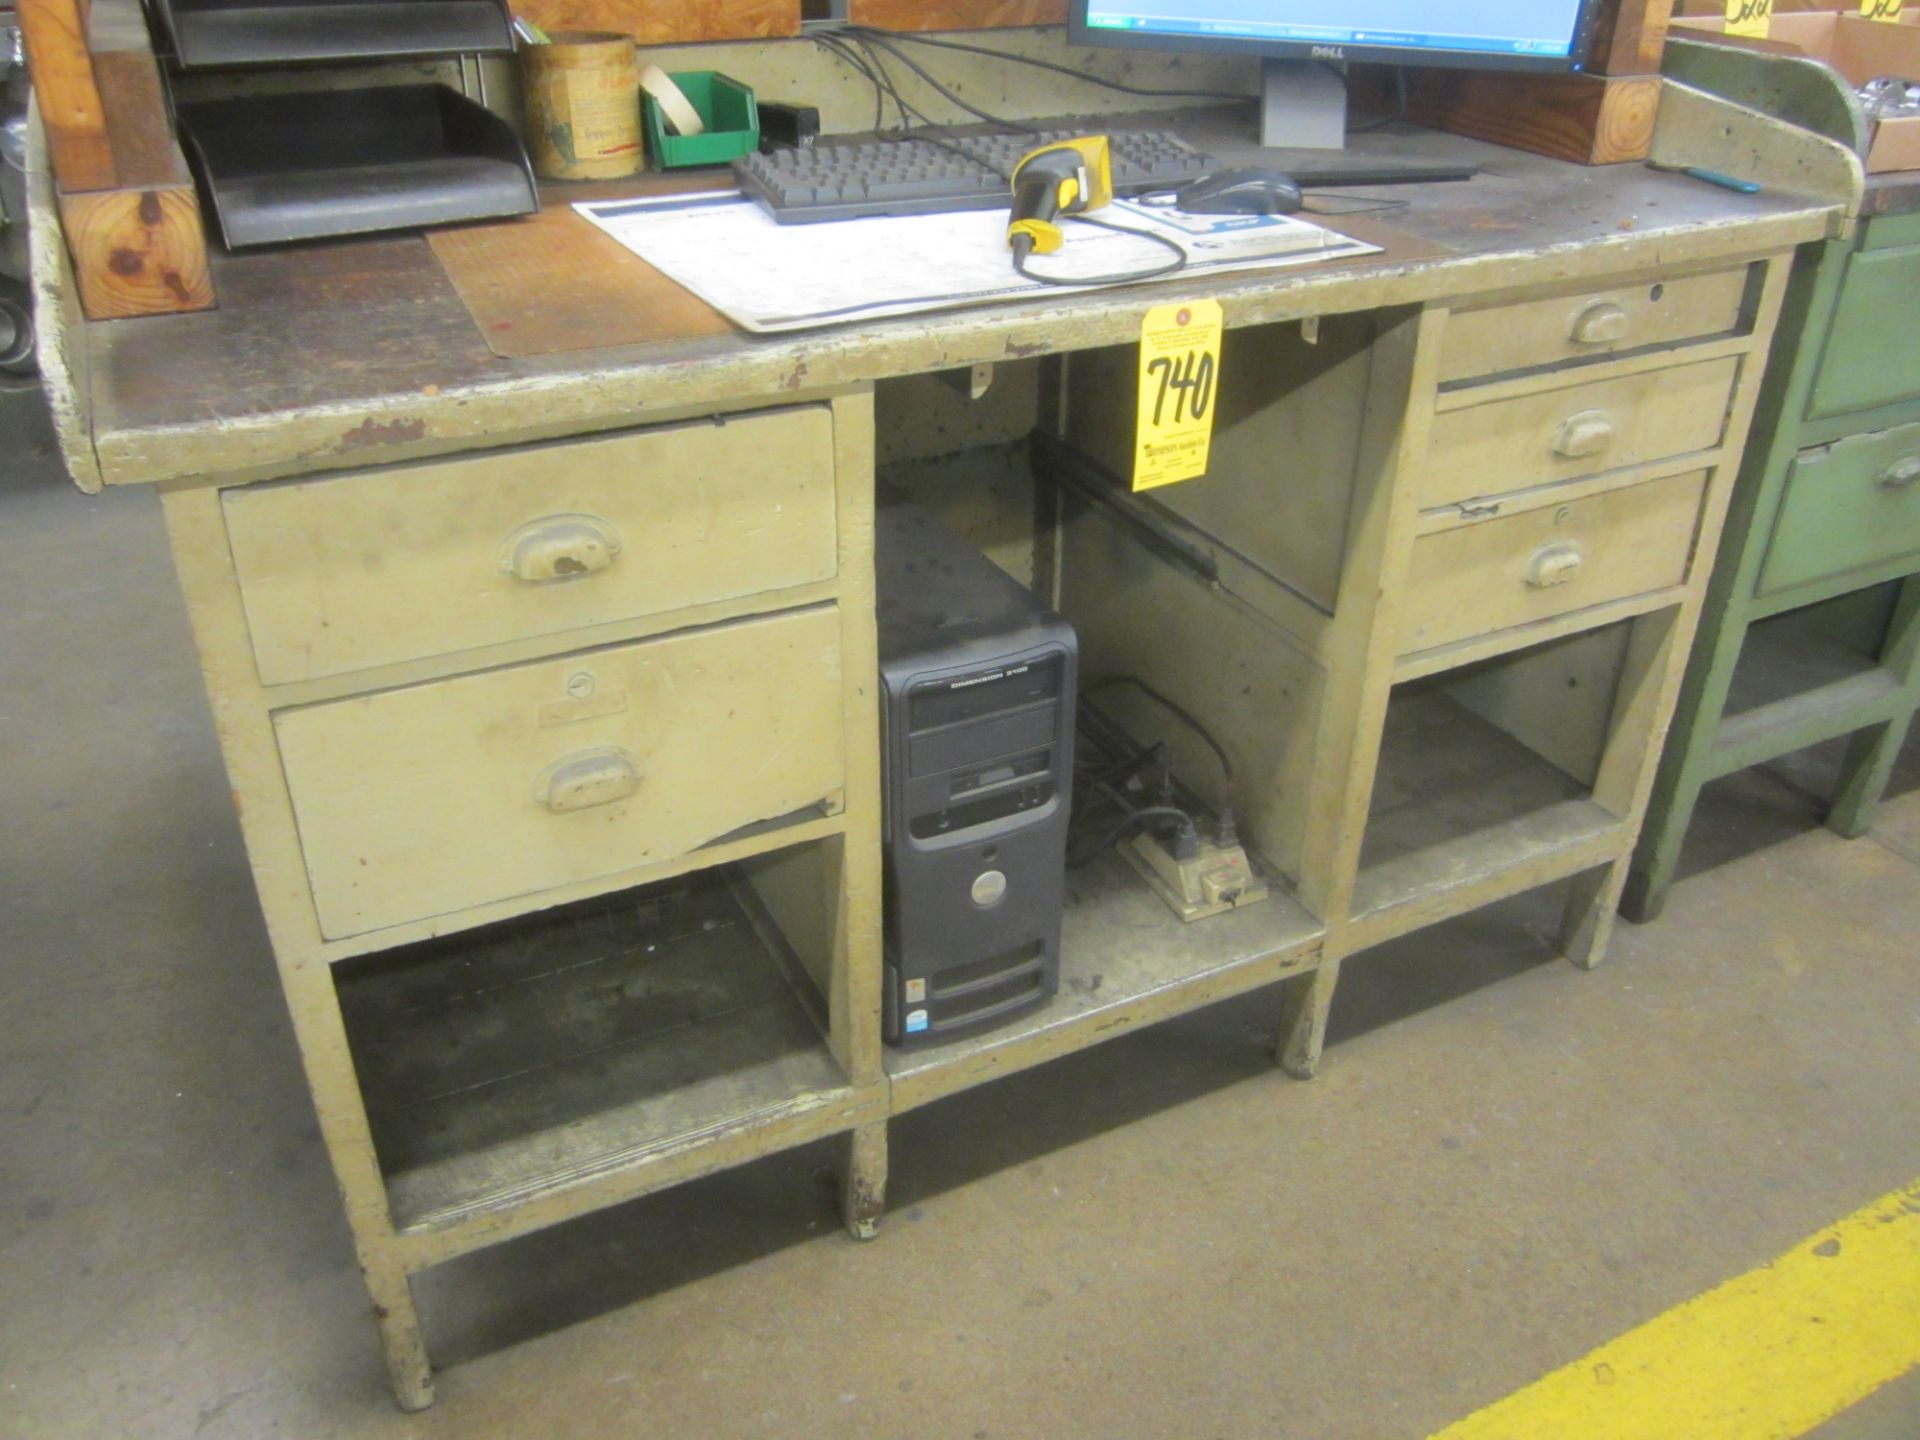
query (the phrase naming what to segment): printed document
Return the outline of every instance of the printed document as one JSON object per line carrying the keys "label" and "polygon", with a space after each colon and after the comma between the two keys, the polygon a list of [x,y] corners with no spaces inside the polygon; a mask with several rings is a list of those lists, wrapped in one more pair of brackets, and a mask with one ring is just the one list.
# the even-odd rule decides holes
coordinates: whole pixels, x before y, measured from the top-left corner
{"label": "printed document", "polygon": [[[780,225],[755,204],[730,191],[575,204],[576,210],[623,245],[751,332],[788,331],[1023,298],[1061,290],[1016,274],[1006,242],[1007,211],[997,210]],[[1189,256],[1180,278],[1321,262],[1379,253],[1379,249],[1296,217],[1192,215],[1142,201],[1121,200],[1099,213],[1102,220],[1167,236]],[[1029,268],[1065,280],[1153,269],[1171,259],[1171,251],[1152,241],[1067,219],[1063,249],[1030,259]]]}

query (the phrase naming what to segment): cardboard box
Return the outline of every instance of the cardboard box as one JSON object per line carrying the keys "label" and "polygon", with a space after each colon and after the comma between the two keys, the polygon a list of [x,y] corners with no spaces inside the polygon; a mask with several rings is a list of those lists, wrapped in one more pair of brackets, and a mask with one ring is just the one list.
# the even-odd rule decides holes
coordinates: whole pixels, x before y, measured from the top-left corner
{"label": "cardboard box", "polygon": [[[1898,25],[1869,21],[1854,14],[1828,11],[1774,14],[1769,37],[1764,41],[1724,35],[1724,17],[1684,17],[1673,20],[1673,33],[1718,38],[1719,43],[1780,53],[1801,53],[1828,64],[1855,90],[1879,76],[1896,75],[1920,84],[1920,23],[1920,15],[1907,15]],[[1869,172],[1920,169],[1920,117],[1901,117],[1878,122],[1865,163]]]}

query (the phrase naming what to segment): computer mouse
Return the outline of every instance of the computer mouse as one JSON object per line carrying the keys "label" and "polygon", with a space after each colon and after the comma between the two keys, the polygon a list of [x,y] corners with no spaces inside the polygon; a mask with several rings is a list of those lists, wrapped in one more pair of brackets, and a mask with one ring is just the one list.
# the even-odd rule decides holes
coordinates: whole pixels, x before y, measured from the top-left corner
{"label": "computer mouse", "polygon": [[1208,174],[1190,182],[1176,192],[1174,203],[1179,210],[1202,214],[1241,214],[1258,215],[1291,214],[1302,208],[1301,188],[1291,177],[1279,171],[1256,168],[1228,168]]}

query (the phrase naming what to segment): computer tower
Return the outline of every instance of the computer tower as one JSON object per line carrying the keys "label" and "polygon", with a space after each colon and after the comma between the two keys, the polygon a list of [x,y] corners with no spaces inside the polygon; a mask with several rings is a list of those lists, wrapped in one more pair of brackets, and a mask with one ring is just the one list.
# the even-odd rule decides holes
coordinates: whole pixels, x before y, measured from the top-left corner
{"label": "computer tower", "polygon": [[1072,628],[921,506],[902,503],[879,507],[876,540],[884,803],[885,1035],[892,1044],[934,1041],[999,1023],[1044,1003],[1056,992],[1072,778],[1077,648]]}

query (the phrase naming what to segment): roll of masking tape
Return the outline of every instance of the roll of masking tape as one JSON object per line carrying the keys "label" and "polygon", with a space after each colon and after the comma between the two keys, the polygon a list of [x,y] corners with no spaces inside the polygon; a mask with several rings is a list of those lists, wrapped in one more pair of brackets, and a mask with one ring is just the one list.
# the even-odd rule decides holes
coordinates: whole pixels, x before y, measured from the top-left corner
{"label": "roll of masking tape", "polygon": [[640,87],[658,103],[668,126],[675,133],[682,136],[697,136],[704,132],[705,126],[696,109],[668,74],[655,65],[646,65],[640,73]]}

